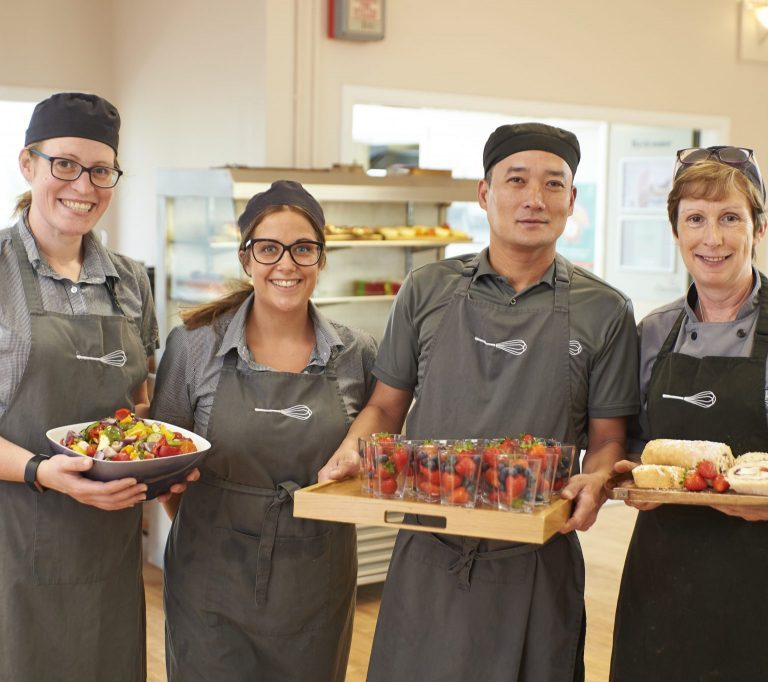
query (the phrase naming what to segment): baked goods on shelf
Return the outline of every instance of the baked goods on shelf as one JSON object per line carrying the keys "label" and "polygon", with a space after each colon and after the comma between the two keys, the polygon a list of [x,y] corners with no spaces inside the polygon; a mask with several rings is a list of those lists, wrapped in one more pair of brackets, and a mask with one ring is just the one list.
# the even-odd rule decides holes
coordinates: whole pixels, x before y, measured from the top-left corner
{"label": "baked goods on shelf", "polygon": [[451,228],[447,226],[381,226],[377,227],[359,226],[338,226],[329,224],[325,226],[325,235],[327,240],[420,240],[471,241],[471,237],[466,233]]}

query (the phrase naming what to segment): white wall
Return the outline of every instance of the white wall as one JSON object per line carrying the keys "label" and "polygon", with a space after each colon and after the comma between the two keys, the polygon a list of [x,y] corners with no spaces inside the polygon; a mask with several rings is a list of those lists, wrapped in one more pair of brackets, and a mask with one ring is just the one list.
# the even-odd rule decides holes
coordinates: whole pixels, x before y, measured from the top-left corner
{"label": "white wall", "polygon": [[111,216],[119,218],[119,239],[113,233],[111,243],[130,255],[155,264],[159,248],[155,227],[154,179],[156,168],[221,165],[225,163],[325,166],[339,160],[343,86],[348,85],[617,108],[730,117],[732,142],[755,148],[764,165],[768,164],[768,63],[738,61],[738,3],[734,0],[594,0],[578,3],[567,0],[387,0],[386,40],[374,43],[353,43],[326,38],[326,0],[130,0],[34,0],[5,0],[0,10],[0,85],[96,90],[115,101],[124,118],[120,160],[127,171]]}

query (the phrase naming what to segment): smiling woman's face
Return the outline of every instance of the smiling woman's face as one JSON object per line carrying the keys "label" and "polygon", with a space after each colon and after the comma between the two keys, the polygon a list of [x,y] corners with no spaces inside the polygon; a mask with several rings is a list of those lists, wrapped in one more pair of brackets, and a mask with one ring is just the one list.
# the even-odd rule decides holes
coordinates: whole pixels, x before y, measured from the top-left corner
{"label": "smiling woman's face", "polygon": [[[241,261],[246,272],[252,277],[255,296],[255,305],[277,312],[292,312],[300,310],[306,311],[309,299],[317,283],[320,265],[300,266],[295,263],[288,252],[284,252],[277,263],[267,265],[256,262],[250,248],[241,253]],[[287,246],[301,240],[317,241],[317,235],[310,221],[302,215],[294,211],[286,209],[266,215],[251,233],[248,238],[273,239]]]}
{"label": "smiling woman's face", "polygon": [[751,277],[752,249],[761,240],[765,230],[764,226],[755,233],[751,207],[745,195],[734,187],[730,192],[720,200],[685,198],[680,199],[677,217],[677,239],[683,260],[697,286],[714,291],[724,291],[741,286]]}
{"label": "smiling woman's face", "polygon": [[[22,173],[30,185],[32,200],[29,215],[29,222],[33,232],[51,237],[72,236],[83,236],[92,230],[108,207],[114,192],[114,188],[101,188],[93,186],[87,172],[83,172],[80,177],[73,181],[60,180],[52,176],[49,161],[23,150],[19,160]],[[115,151],[106,144],[88,139],[71,137],[48,139],[34,146],[49,156],[71,159],[86,167],[101,166],[115,167]]]}

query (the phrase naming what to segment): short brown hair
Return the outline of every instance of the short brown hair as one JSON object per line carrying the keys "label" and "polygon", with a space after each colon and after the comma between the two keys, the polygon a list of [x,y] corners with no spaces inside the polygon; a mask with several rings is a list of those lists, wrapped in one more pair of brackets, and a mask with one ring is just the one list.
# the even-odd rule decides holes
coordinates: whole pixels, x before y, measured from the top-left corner
{"label": "short brown hair", "polygon": [[760,192],[744,173],[737,168],[715,161],[704,161],[685,168],[674,180],[667,202],[668,214],[674,235],[677,237],[677,223],[680,201],[685,198],[700,199],[712,201],[719,201],[725,198],[732,190],[736,190],[745,196],[750,207],[753,224],[753,236],[759,232],[766,220],[765,206]]}

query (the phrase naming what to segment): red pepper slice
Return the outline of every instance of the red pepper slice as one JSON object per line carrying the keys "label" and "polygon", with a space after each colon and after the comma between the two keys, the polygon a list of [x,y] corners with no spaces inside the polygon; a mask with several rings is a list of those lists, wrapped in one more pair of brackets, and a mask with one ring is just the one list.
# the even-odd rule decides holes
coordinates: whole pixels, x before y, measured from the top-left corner
{"label": "red pepper slice", "polygon": [[131,411],[126,408],[120,408],[115,411],[115,418],[117,421],[121,421],[125,419],[131,415]]}

